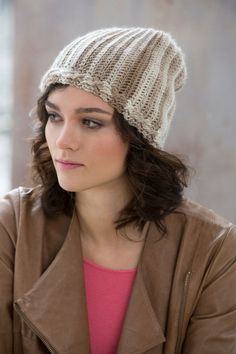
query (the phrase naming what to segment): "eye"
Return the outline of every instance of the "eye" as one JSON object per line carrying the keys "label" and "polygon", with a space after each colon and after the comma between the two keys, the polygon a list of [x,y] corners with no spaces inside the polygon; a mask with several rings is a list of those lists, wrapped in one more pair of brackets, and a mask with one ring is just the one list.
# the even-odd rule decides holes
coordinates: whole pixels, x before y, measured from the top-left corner
{"label": "eye", "polygon": [[82,121],[84,125],[85,125],[89,128],[91,129],[95,129],[101,127],[102,125],[102,124],[90,119],[83,119],[83,121]]}
{"label": "eye", "polygon": [[59,117],[57,114],[53,113],[47,112],[47,118],[50,122],[54,123],[55,122],[61,121],[60,115]]}

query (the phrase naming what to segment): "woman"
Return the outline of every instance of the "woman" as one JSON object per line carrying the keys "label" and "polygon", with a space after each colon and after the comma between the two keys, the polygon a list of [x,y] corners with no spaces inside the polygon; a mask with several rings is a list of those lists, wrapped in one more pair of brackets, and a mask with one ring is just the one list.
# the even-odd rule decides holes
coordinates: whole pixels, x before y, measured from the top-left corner
{"label": "woman", "polygon": [[168,33],[149,28],[110,28],[94,31],[76,39],[62,50],[41,80],[40,87],[42,94],[38,100],[35,133],[32,145],[35,188],[19,188],[10,192],[0,203],[0,303],[1,309],[0,324],[1,330],[0,353],[35,354],[43,353],[94,354],[181,354],[236,353],[236,234],[235,227],[209,210],[183,197],[183,189],[187,186],[188,169],[179,159],[162,150],[175,109],[175,92],[183,86],[186,78],[186,70],[183,53]]}

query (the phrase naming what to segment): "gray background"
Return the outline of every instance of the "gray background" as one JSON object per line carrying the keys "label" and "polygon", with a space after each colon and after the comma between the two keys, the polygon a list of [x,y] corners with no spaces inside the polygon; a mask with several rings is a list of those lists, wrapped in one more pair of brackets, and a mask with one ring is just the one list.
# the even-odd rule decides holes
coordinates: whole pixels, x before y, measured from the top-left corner
{"label": "gray background", "polygon": [[[11,162],[11,179],[10,188],[30,183],[27,165],[30,159],[29,145],[26,139],[30,135],[31,123],[28,114],[34,105],[39,94],[38,87],[40,78],[62,47],[77,36],[101,27],[122,25],[154,27],[171,33],[185,52],[188,69],[188,80],[183,90],[177,94],[177,108],[166,146],[166,150],[180,155],[195,169],[196,173],[186,194],[196,201],[212,209],[236,223],[236,121],[235,117],[236,85],[236,0],[230,0],[164,0],[88,0],[84,1],[74,0],[46,0],[42,1],[16,0],[12,4],[12,13],[14,21],[12,28],[12,52],[13,61],[12,88],[9,92],[13,99],[9,112],[11,138],[9,146],[0,134],[1,144],[5,146],[5,154],[8,154],[7,163]],[[9,161],[9,150],[12,157]]]}

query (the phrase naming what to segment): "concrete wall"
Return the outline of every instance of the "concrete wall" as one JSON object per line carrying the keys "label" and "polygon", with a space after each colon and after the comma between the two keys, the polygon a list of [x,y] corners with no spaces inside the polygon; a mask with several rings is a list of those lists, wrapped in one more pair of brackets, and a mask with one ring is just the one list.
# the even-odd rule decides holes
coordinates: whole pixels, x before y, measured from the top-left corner
{"label": "concrete wall", "polygon": [[100,27],[125,25],[140,26],[152,26],[170,32],[185,51],[189,74],[188,83],[177,98],[177,109],[166,147],[170,151],[184,156],[187,162],[196,169],[196,174],[186,195],[215,210],[236,223],[236,142],[235,98],[236,76],[235,68],[236,58],[236,2],[232,0],[201,0],[197,1],[181,0],[88,0],[84,1],[72,0],[54,0],[46,1],[15,0],[14,86],[14,110],[13,114],[14,126],[13,134],[14,138],[12,172],[12,188],[21,184],[29,184],[28,179],[27,164],[30,158],[28,144],[24,139],[30,135],[30,121],[28,113],[34,105],[39,94],[38,85],[41,76],[62,47],[77,36],[86,32]]}

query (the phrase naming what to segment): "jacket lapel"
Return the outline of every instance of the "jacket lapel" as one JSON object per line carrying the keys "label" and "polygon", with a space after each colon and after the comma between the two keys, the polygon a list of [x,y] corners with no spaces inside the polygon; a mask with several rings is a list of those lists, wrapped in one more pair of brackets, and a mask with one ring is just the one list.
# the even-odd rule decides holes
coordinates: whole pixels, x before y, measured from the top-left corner
{"label": "jacket lapel", "polygon": [[158,234],[156,229],[150,226],[150,221],[145,226],[144,232],[146,233],[146,241],[138,266],[137,273],[129,303],[118,347],[117,354],[139,354],[144,353],[150,349],[164,342],[165,342],[165,337],[156,314],[153,308],[150,297],[148,294],[145,282],[143,269],[145,268],[146,258],[152,254],[149,251],[153,245],[152,243],[153,239],[157,240]]}
{"label": "jacket lapel", "polygon": [[[31,289],[15,302],[15,309],[29,325],[32,329],[54,353],[65,353],[76,354],[80,352],[84,354],[89,354],[90,350],[87,311],[84,282],[82,255],[81,244],[79,234],[79,220],[75,211],[64,243],[58,253],[48,268],[41,276]],[[148,237],[147,238],[142,255],[139,262],[137,273],[123,327],[118,347],[117,354],[125,354],[142,353],[164,342],[165,338],[161,327],[153,307],[146,288],[143,270],[147,258],[150,257],[150,247],[153,247],[152,242],[152,237],[157,237],[156,229],[148,235],[148,231],[150,223],[146,223],[144,231]]]}
{"label": "jacket lapel", "polygon": [[141,272],[139,271],[136,278],[134,285],[133,290],[120,339],[117,354],[136,354],[143,353],[165,341],[164,335],[157,318],[152,307],[151,303],[146,291],[142,277]]}
{"label": "jacket lapel", "polygon": [[82,256],[81,245],[79,235],[79,226],[77,217],[75,211],[68,231],[68,233],[62,246],[57,255],[47,269],[34,285],[32,289],[15,302],[15,309],[22,314],[24,320],[26,317],[27,322],[33,330],[41,339],[45,339],[44,343],[49,347],[53,348],[55,353],[78,353],[78,349],[82,354],[89,354],[89,342],[88,325],[82,261]]}

